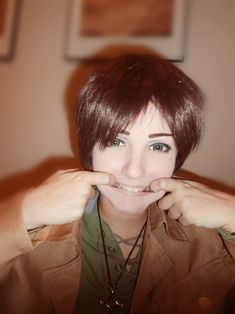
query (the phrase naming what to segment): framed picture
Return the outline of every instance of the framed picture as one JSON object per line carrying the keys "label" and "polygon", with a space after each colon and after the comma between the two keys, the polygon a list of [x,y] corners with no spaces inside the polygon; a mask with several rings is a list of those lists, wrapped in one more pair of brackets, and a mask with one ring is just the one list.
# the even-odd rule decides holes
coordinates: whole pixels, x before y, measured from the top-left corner
{"label": "framed picture", "polygon": [[187,0],[121,0],[117,1],[103,0],[70,0],[68,28],[66,47],[66,56],[71,59],[84,58],[89,58],[106,47],[114,45],[142,46],[163,55],[170,60],[178,61],[183,60],[183,54],[185,26]]}
{"label": "framed picture", "polygon": [[14,26],[17,1],[18,0],[0,0],[0,58],[8,58],[11,53],[13,37],[13,30]]}

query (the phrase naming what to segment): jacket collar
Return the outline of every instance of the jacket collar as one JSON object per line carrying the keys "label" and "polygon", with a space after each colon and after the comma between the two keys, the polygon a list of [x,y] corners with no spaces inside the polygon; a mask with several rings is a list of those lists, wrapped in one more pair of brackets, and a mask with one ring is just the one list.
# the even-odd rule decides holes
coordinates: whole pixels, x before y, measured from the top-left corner
{"label": "jacket collar", "polygon": [[156,287],[156,283],[159,283],[164,276],[174,267],[173,263],[162,246],[166,238],[169,238],[169,241],[189,241],[188,237],[182,229],[178,222],[168,218],[165,212],[161,211],[158,207],[156,203],[149,205],[148,214],[148,222],[145,235],[144,243],[142,260],[139,274],[132,302],[131,311],[130,313],[135,313],[146,307],[145,302],[150,296],[146,295]]}
{"label": "jacket collar", "polygon": [[164,232],[171,238],[177,240],[190,242],[190,241],[183,229],[182,225],[178,222],[168,217],[166,212],[161,210],[157,205],[157,203],[154,203],[149,206],[148,212],[149,222],[151,229],[152,233],[153,232],[158,229],[163,227]]}
{"label": "jacket collar", "polygon": [[168,232],[166,227],[167,223],[165,215],[160,211],[155,204],[150,206],[148,213],[148,219],[143,246],[143,254],[139,273],[133,297],[131,309],[130,313],[135,313],[145,308],[145,301],[149,299],[148,293],[156,287],[156,283],[160,282],[161,278],[165,276],[173,267],[173,264],[162,247],[158,239],[154,233],[164,234]]}

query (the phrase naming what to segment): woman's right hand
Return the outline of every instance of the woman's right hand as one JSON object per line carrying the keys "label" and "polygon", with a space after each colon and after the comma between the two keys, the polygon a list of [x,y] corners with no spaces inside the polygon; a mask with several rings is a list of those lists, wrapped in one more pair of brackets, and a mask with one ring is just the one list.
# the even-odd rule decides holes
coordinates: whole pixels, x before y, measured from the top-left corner
{"label": "woman's right hand", "polygon": [[71,170],[63,170],[57,172],[51,176],[39,186],[28,191],[24,198],[22,206],[24,220],[27,230],[39,227],[45,225],[62,224],[69,223],[80,218],[83,214],[89,200],[95,196],[95,190],[93,186],[98,185],[110,185],[114,184],[115,180],[113,176],[109,174],[100,172],[94,172]]}

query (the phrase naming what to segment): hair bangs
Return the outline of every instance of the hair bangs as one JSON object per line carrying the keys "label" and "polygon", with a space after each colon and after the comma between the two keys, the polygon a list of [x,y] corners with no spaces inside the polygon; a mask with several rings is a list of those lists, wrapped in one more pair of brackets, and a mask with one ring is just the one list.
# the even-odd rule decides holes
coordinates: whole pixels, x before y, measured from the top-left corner
{"label": "hair bangs", "polygon": [[179,69],[168,61],[155,56],[131,55],[127,55],[111,60],[90,77],[84,85],[80,93],[77,103],[76,122],[79,139],[79,155],[81,163],[88,169],[92,169],[92,165],[91,156],[94,145],[97,144],[104,148],[114,141],[115,137],[130,124],[134,122],[140,114],[145,112],[150,101],[159,109],[163,117],[169,126],[174,138],[178,153],[176,161],[176,170],[180,167],[190,152],[197,147],[203,133],[204,127],[204,123],[202,106],[203,102],[203,96],[197,85],[186,75]]}
{"label": "hair bangs", "polygon": [[122,69],[119,67],[112,69],[112,79],[107,76],[109,75],[102,75],[96,76],[95,83],[95,87],[91,86],[92,99],[89,102],[89,113],[92,118],[92,128],[89,133],[92,138],[94,137],[99,145],[104,148],[112,142],[118,134],[130,124],[134,122],[139,115],[141,113],[146,111],[149,101],[152,97],[152,89],[150,84],[146,85],[145,72],[144,74],[145,68],[141,68],[132,66],[127,69],[124,74]]}

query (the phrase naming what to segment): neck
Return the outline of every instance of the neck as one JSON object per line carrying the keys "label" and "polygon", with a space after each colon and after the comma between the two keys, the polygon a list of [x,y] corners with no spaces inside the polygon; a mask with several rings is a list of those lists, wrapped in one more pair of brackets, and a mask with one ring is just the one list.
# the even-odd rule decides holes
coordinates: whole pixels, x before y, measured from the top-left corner
{"label": "neck", "polygon": [[147,217],[147,210],[144,211],[140,213],[129,213],[123,212],[116,210],[111,206],[107,206],[105,202],[104,202],[101,197],[98,201],[100,213],[103,219],[107,222],[110,227],[112,231],[112,232],[125,239],[136,237],[139,233]]}

